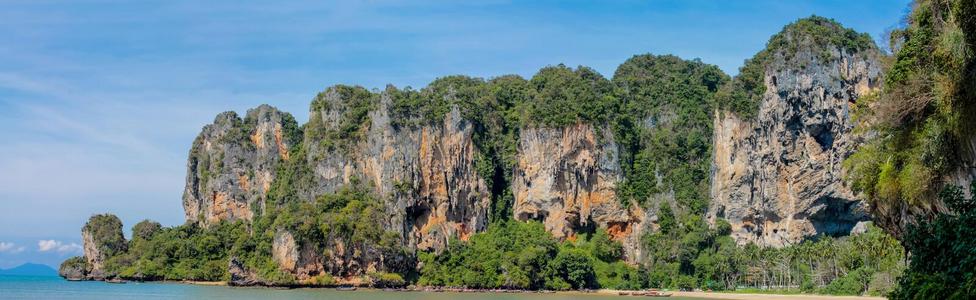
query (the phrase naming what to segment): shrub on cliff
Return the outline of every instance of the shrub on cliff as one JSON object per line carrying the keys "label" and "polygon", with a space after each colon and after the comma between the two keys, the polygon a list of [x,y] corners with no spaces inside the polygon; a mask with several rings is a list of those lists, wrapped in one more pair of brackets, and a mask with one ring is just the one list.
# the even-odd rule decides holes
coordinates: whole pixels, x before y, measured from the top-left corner
{"label": "shrub on cliff", "polygon": [[[313,99],[310,109],[312,113],[304,129],[305,140],[310,143],[316,142],[327,151],[341,150],[343,154],[348,152],[350,147],[362,139],[364,129],[370,124],[369,112],[375,109],[379,100],[379,95],[359,86],[335,85],[320,93]],[[334,120],[327,119],[333,114],[338,115],[338,119]]]}
{"label": "shrub on cliff", "polygon": [[873,101],[857,104],[864,121],[860,129],[871,133],[871,139],[845,162],[853,189],[864,194],[878,215],[887,229],[897,234],[903,229],[901,213],[913,207],[931,212],[938,199],[937,193],[944,183],[944,177],[973,159],[970,147],[976,128],[976,81],[972,80],[976,67],[976,46],[972,42],[976,33],[976,3],[971,0],[954,0],[950,1],[918,0],[907,18],[907,27],[892,31],[891,44],[896,53],[890,69],[886,75],[884,90]]}
{"label": "shrub on cliff", "polygon": [[159,232],[162,228],[161,224],[157,222],[149,220],[144,220],[133,226],[132,231],[132,235],[133,239],[150,240],[155,234]]}
{"label": "shrub on cliff", "polygon": [[[728,81],[728,77],[716,66],[704,63],[699,60],[686,60],[670,55],[657,56],[646,54],[632,57],[619,66],[614,74],[615,95],[619,100],[619,110],[614,120],[614,136],[621,149],[620,160],[625,179],[618,189],[621,202],[628,203],[632,199],[644,205],[652,195],[661,191],[673,190],[676,199],[683,207],[695,212],[703,212],[707,206],[707,185],[711,160],[712,115],[715,95],[719,88]],[[660,179],[662,186],[657,186]]]}
{"label": "shrub on cliff", "polygon": [[561,64],[556,66],[545,67],[532,77],[530,81],[535,87],[537,92],[532,99],[527,99],[526,113],[527,117],[523,119],[529,124],[556,128],[568,126],[581,122],[604,124],[610,120],[617,104],[617,100],[611,95],[612,87],[610,82],[593,69],[583,66],[573,69]]}
{"label": "shrub on cliff", "polygon": [[[909,267],[899,281],[899,287],[890,295],[891,299],[976,299],[976,234],[976,197],[966,198],[962,190],[955,186],[949,186],[940,193],[941,199],[953,213],[949,214],[940,214],[931,220],[920,220],[914,225],[910,225],[903,239],[904,246],[911,254]],[[971,195],[976,195],[976,182],[970,187]]]}
{"label": "shrub on cliff", "polygon": [[91,235],[94,246],[98,249],[99,253],[105,257],[110,257],[126,251],[127,247],[127,243],[122,232],[122,222],[117,216],[110,214],[99,214],[91,217],[82,230]]}

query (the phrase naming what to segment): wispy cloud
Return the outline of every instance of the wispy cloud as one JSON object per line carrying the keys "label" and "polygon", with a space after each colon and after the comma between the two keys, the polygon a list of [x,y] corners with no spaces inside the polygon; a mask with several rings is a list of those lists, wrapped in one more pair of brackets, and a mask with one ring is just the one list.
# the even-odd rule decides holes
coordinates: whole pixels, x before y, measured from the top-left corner
{"label": "wispy cloud", "polygon": [[38,243],[38,252],[50,252],[55,251],[61,254],[79,254],[83,252],[83,247],[76,243],[64,243],[60,241],[54,240],[39,240]]}
{"label": "wispy cloud", "polygon": [[10,242],[0,242],[0,253],[4,253],[15,254],[22,252],[26,249],[24,246],[18,246],[14,243]]}

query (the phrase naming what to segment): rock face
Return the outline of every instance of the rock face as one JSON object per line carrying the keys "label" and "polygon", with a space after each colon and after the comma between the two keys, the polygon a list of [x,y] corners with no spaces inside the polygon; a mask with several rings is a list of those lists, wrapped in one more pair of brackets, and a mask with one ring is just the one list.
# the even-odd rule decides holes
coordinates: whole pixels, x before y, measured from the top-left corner
{"label": "rock face", "polygon": [[230,278],[228,281],[228,285],[233,286],[247,286],[268,285],[267,283],[259,279],[255,273],[247,268],[238,258],[232,257],[228,263],[228,271]]}
{"label": "rock face", "polygon": [[[755,120],[743,120],[731,112],[721,111],[715,113],[713,169],[711,191],[712,201],[708,216],[712,220],[725,217],[732,225],[734,238],[740,243],[754,242],[760,245],[783,246],[817,234],[846,235],[860,222],[870,219],[865,205],[855,197],[843,181],[842,161],[849,156],[861,140],[852,131],[854,124],[849,106],[858,98],[878,88],[881,74],[878,51],[871,49],[854,54],[839,47],[828,47],[818,51],[802,48],[788,56],[783,50],[773,53],[771,61],[766,65],[764,79],[765,91]],[[825,50],[831,59],[823,59]]]}
{"label": "rock face", "polygon": [[283,230],[278,230],[275,235],[272,247],[272,257],[278,265],[281,270],[294,274],[299,281],[303,281],[308,280],[324,272],[324,268],[321,262],[321,256],[315,248],[308,245],[299,245],[291,233]]}
{"label": "rock face", "polygon": [[279,161],[289,160],[289,149],[298,143],[297,124],[292,116],[266,104],[250,110],[242,121],[235,112],[226,112],[218,115],[212,124],[205,126],[193,144],[187,164],[187,175],[183,201],[187,221],[208,225],[221,220],[250,220],[253,216],[254,206],[261,203],[273,180]]}
{"label": "rock face", "polygon": [[637,205],[622,205],[616,196],[617,185],[623,178],[618,159],[618,148],[607,129],[603,129],[604,134],[599,138],[595,129],[589,125],[580,124],[575,126],[558,129],[528,128],[522,130],[518,147],[518,160],[512,185],[515,196],[514,212],[516,221],[539,220],[556,238],[573,238],[575,233],[588,227],[605,228],[614,239],[623,242],[626,257],[633,262],[639,255],[639,240],[645,214]]}
{"label": "rock face", "polygon": [[[289,160],[302,159],[310,171],[309,177],[291,183],[300,201],[313,202],[318,196],[333,193],[350,184],[363,184],[373,189],[374,195],[382,200],[389,219],[382,227],[399,234],[407,248],[425,250],[442,250],[453,236],[465,241],[472,233],[486,230],[491,201],[489,189],[475,168],[476,149],[472,140],[473,127],[454,106],[439,122],[412,122],[410,126],[396,124],[390,114],[391,97],[386,92],[369,99],[351,99],[369,93],[361,88],[338,86],[324,91],[312,102],[309,123],[305,126],[304,140],[294,139],[286,129],[295,126],[291,117],[268,106],[262,106],[250,111],[243,121],[232,112],[220,114],[212,125],[207,125],[194,143],[190,155],[184,204],[187,221],[209,224],[222,220],[250,220],[257,205],[264,202],[278,167]],[[327,249],[303,243],[289,232],[280,230],[274,236],[272,256],[282,269],[296,276],[300,282],[326,272],[343,279],[383,270],[385,256],[379,249],[345,244],[342,240],[324,241]],[[258,284],[259,279],[239,264],[239,285]],[[301,157],[289,157],[289,150],[299,142],[304,148]]]}
{"label": "rock face", "polygon": [[88,271],[90,268],[87,264],[86,258],[82,257],[72,257],[62,263],[59,267],[58,271],[58,275],[68,280],[75,281],[85,280],[88,279]]}
{"label": "rock face", "polygon": [[[83,249],[86,269],[84,273],[89,279],[98,280],[102,280],[115,275],[106,273],[104,268],[104,264],[107,258],[126,251],[127,245],[122,232],[122,223],[116,216],[108,214],[102,214],[91,217],[82,230]],[[73,273],[77,270],[72,270]]]}
{"label": "rock face", "polygon": [[[346,148],[330,149],[322,145],[322,140],[311,138],[314,134],[306,133],[307,158],[314,173],[314,184],[306,198],[334,192],[355,178],[373,186],[377,195],[386,200],[385,207],[390,217],[390,224],[384,224],[389,230],[400,232],[408,246],[420,249],[443,249],[451,236],[465,240],[472,233],[484,230],[487,226],[490,203],[490,192],[483,179],[474,168],[476,150],[472,141],[472,126],[455,107],[438,123],[415,126],[395,126],[389,112],[391,97],[384,92],[376,102],[376,107],[368,112],[368,120],[361,129],[362,136]],[[330,89],[317,99],[329,105],[313,105],[310,123],[320,122],[326,130],[339,127],[348,108],[344,104],[350,102],[334,89]]]}

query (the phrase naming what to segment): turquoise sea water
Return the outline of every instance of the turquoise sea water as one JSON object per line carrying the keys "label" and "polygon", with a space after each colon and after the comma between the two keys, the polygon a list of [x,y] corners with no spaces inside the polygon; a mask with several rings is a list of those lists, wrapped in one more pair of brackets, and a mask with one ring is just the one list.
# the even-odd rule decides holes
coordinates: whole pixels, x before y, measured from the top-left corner
{"label": "turquoise sea water", "polygon": [[[367,291],[363,290],[351,292],[336,291],[332,289],[280,289],[207,286],[171,283],[138,283],[112,284],[101,282],[70,282],[57,277],[0,276],[0,299],[80,299],[109,300],[132,299],[231,299],[235,300],[258,299],[274,299],[295,300],[299,299],[350,300],[441,300],[460,299],[483,300],[551,300],[585,299],[594,300],[639,298],[602,295],[536,294],[444,293],[401,292]],[[670,299],[688,300],[692,298],[671,297]]]}

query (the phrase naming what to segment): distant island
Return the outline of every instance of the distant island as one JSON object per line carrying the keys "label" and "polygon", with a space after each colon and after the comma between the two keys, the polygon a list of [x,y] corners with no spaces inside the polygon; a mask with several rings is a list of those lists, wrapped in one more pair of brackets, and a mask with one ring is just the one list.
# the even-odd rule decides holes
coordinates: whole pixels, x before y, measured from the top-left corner
{"label": "distant island", "polygon": [[19,266],[8,269],[0,269],[0,276],[58,276],[58,272],[53,268],[47,265],[30,263],[26,263]]}
{"label": "distant island", "polygon": [[838,295],[883,295],[896,299],[976,297],[976,229],[976,117],[976,0],[918,0],[902,29],[892,30],[889,55],[869,37],[825,17],[813,16],[788,24],[732,77],[702,60],[647,54],[636,55],[621,64],[610,79],[588,67],[546,66],[528,79],[513,74],[486,79],[458,75],[442,77],[419,90],[389,86],[382,90],[345,85],[330,86],[312,99],[306,124],[268,104],[253,108],[242,117],[233,111],[222,113],[203,129],[190,146],[183,200],[186,224],[168,228],[148,219],[134,225],[127,241],[119,218],[111,214],[94,214],[81,230],[85,256],[68,259],[58,269],[68,280],[209,281],[241,286],[409,288],[423,290],[697,290],[811,293]]}

